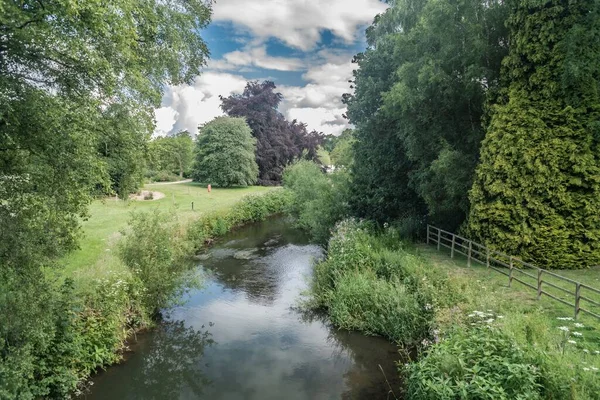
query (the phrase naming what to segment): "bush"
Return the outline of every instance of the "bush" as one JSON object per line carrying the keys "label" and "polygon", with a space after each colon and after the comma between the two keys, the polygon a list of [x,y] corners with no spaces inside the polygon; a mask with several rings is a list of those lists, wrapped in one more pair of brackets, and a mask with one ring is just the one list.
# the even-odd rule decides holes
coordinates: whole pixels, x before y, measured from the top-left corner
{"label": "bush", "polygon": [[154,313],[167,306],[179,295],[185,278],[185,273],[190,267],[184,261],[189,252],[183,237],[181,227],[175,222],[171,222],[174,217],[157,211],[152,213],[137,213],[133,214],[129,223],[129,228],[119,246],[119,255],[124,264],[130,269],[135,279],[140,281],[143,288],[142,299],[144,305],[147,310]]}
{"label": "bush", "polygon": [[348,200],[349,178],[347,172],[342,171],[327,175],[322,172],[320,166],[311,161],[302,160],[286,168],[283,175],[283,186],[294,194],[294,200],[289,211],[296,219],[298,227],[307,230],[317,242],[326,243],[330,235],[330,231],[337,222],[348,216],[349,212]]}
{"label": "bush", "polygon": [[406,367],[407,379],[407,398],[414,399],[535,399],[540,398],[540,371],[522,349],[514,343],[513,339],[496,328],[484,324],[470,330],[458,329],[447,339],[433,346],[423,359]]}
{"label": "bush", "polygon": [[359,272],[354,271],[341,275],[336,281],[336,287],[328,296],[328,309],[332,322],[337,326],[344,329],[357,330],[372,335],[380,335],[399,343],[407,345],[412,345],[428,335],[431,312],[423,309],[417,300],[398,279],[386,280],[378,279],[372,271]]}
{"label": "bush", "polygon": [[204,214],[197,220],[193,222],[188,226],[187,233],[187,240],[195,251],[199,250],[205,243],[210,242],[217,237],[221,236],[238,226],[248,223],[261,221],[272,215],[283,213],[289,206],[292,200],[291,194],[285,190],[275,189],[265,194],[245,196],[229,210],[225,212],[216,212]]}

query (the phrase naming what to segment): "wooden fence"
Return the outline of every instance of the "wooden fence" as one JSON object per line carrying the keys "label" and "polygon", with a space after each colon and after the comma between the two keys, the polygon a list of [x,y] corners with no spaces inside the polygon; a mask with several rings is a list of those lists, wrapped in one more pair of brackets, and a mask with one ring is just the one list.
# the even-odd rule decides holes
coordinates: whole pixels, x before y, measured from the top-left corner
{"label": "wooden fence", "polygon": [[[590,286],[562,276],[550,271],[542,269],[514,257],[492,249],[463,237],[427,224],[427,244],[433,243],[437,245],[437,251],[442,247],[450,249],[450,255],[453,259],[456,252],[467,257],[467,261],[469,268],[472,262],[477,262],[491,269],[508,277],[509,288],[514,280],[537,292],[537,300],[545,295],[574,309],[574,318],[577,319],[579,313],[583,312],[600,319],[600,290]],[[548,287],[566,294],[573,299],[574,303],[568,301],[556,294],[548,293]],[[574,287],[574,292],[559,285],[558,280]],[[588,308],[599,307],[599,309],[594,308],[595,313]],[[549,279],[558,279],[554,283]],[[526,282],[527,278],[534,281]]]}

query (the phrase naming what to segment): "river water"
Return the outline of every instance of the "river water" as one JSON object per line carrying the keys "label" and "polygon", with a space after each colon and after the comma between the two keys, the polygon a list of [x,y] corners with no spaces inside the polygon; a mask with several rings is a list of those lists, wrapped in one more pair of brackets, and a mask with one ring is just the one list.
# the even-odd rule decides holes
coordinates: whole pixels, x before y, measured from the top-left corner
{"label": "river water", "polygon": [[208,251],[207,259],[199,262],[204,278],[203,288],[189,292],[183,305],[172,309],[158,328],[140,336],[123,363],[97,375],[89,392],[84,397],[90,399],[311,399],[387,399],[389,389],[381,367],[394,390],[399,386],[394,362],[399,358],[397,348],[383,339],[335,329],[325,317],[304,312],[297,308],[299,297],[307,287],[313,263],[324,255],[318,246],[309,244],[305,235],[292,227],[285,218],[277,218],[245,227],[227,235]]}

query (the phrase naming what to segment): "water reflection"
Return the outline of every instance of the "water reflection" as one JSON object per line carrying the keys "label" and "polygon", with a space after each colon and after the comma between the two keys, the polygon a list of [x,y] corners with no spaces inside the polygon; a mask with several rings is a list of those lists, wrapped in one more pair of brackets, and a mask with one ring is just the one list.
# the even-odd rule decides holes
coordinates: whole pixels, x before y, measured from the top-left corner
{"label": "water reflection", "polygon": [[96,384],[91,394],[84,396],[88,398],[149,399],[172,399],[179,398],[181,393],[186,392],[190,394],[192,398],[201,396],[205,387],[211,383],[204,371],[205,367],[201,362],[205,349],[215,343],[208,331],[200,331],[191,327],[187,327],[183,321],[164,321],[151,334],[141,337],[134,349],[135,353],[125,364],[112,368],[96,377]]}
{"label": "water reflection", "polygon": [[[206,275],[204,289],[191,291],[184,306],[174,308],[169,314],[172,321],[148,336],[147,349],[138,350],[133,358],[106,379],[98,379],[93,398],[212,399],[367,399],[386,398],[388,389],[379,367],[380,363],[389,379],[397,377],[393,361],[399,357],[396,348],[385,340],[334,329],[322,315],[301,312],[294,308],[312,270],[312,263],[323,254],[320,247],[307,244],[306,238],[283,220],[276,220],[243,229],[229,236],[210,251],[210,257],[202,262]],[[130,390],[110,389],[122,385],[131,385]],[[210,346],[214,338],[218,345]],[[400,385],[394,379],[391,385]]]}

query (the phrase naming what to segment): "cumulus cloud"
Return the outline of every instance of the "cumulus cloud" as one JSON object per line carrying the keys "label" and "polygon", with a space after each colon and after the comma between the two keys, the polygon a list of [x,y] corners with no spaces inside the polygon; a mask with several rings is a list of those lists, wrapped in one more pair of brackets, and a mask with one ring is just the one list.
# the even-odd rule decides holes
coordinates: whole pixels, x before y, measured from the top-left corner
{"label": "cumulus cloud", "polygon": [[209,63],[210,69],[229,70],[240,70],[240,67],[246,67],[251,66],[269,70],[290,71],[297,71],[305,69],[305,62],[299,58],[289,57],[278,57],[267,55],[266,45],[254,47],[249,46],[242,50],[238,50],[224,54],[221,59]]}
{"label": "cumulus cloud", "polygon": [[280,108],[288,119],[297,119],[306,123],[310,129],[315,129],[324,133],[338,135],[345,129],[350,127],[347,120],[343,118],[346,108],[341,99],[342,95],[350,91],[350,85],[348,81],[351,79],[354,66],[351,62],[351,55],[322,53],[318,56],[325,62],[309,69],[302,77],[308,82],[304,87],[284,86],[278,88],[284,96],[284,100]]}
{"label": "cumulus cloud", "polygon": [[[226,53],[219,59],[209,61],[207,72],[196,79],[194,85],[185,85],[167,88],[162,105],[155,113],[157,125],[155,135],[164,135],[185,129],[195,134],[199,125],[221,114],[219,95],[228,96],[233,93],[241,93],[247,81],[244,76],[248,71],[255,77],[257,71],[269,75],[269,71],[300,71],[305,84],[297,87],[276,81],[278,90],[285,96],[279,110],[289,119],[296,119],[307,124],[309,128],[329,134],[338,134],[350,126],[343,117],[346,108],[341,101],[341,96],[351,90],[348,80],[352,78],[352,53],[335,47],[340,41],[347,44],[356,43],[364,26],[372,22],[375,15],[384,11],[387,5],[380,0],[330,0],[325,2],[300,0],[227,0],[215,3],[212,18],[215,23],[224,22],[230,23],[245,38],[237,50]],[[271,37],[295,49],[293,57],[268,54],[266,43]],[[330,48],[318,50],[322,34],[326,29],[336,37]]]}
{"label": "cumulus cloud", "polygon": [[198,125],[209,121],[215,117],[223,114],[220,108],[220,103],[219,95],[228,96],[233,93],[241,93],[246,85],[246,79],[239,75],[213,72],[207,72],[196,78],[194,85],[184,85],[168,87],[163,98],[162,107],[155,111],[156,126],[155,135],[159,136],[186,130],[193,134],[197,133]]}
{"label": "cumulus cloud", "polygon": [[258,39],[266,40],[271,37],[277,38],[289,46],[303,50],[310,50],[318,44],[323,30],[328,30],[348,44],[354,42],[357,38],[358,27],[371,23],[374,16],[384,11],[387,5],[378,0],[339,0],[317,1],[295,0],[228,0],[217,3],[214,7],[213,22],[224,21],[231,22],[239,29],[245,30]]}

